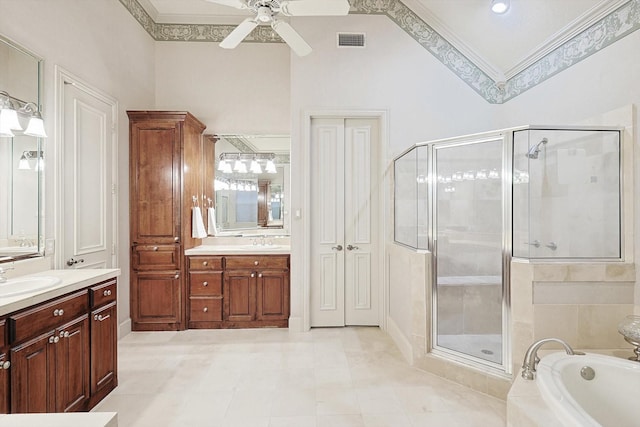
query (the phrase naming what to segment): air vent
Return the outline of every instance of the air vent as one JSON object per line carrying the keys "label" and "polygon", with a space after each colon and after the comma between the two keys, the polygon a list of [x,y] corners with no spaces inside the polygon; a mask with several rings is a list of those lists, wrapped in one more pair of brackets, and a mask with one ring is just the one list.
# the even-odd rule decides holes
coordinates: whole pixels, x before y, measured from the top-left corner
{"label": "air vent", "polygon": [[338,33],[338,47],[354,47],[365,48],[365,34],[361,33]]}

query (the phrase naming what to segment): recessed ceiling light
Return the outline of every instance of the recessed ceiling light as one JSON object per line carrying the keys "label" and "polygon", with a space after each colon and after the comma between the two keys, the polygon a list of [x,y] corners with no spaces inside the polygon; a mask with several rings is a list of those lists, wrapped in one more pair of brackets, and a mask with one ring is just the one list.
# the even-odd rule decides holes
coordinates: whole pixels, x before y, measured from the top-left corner
{"label": "recessed ceiling light", "polygon": [[502,14],[508,11],[509,7],[509,0],[492,0],[491,5],[491,9],[494,13],[501,14]]}

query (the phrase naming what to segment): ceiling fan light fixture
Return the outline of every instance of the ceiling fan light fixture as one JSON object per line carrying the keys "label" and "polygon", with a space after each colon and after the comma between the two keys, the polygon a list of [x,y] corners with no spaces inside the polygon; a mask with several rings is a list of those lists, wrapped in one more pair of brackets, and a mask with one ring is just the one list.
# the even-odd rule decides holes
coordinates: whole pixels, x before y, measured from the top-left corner
{"label": "ceiling fan light fixture", "polygon": [[267,23],[271,21],[272,19],[272,12],[270,8],[266,6],[262,6],[258,8],[257,13],[256,19],[261,22],[263,23]]}
{"label": "ceiling fan light fixture", "polygon": [[510,4],[509,0],[492,0],[491,3],[491,9],[494,13],[499,14],[503,14],[507,12],[509,10]]}

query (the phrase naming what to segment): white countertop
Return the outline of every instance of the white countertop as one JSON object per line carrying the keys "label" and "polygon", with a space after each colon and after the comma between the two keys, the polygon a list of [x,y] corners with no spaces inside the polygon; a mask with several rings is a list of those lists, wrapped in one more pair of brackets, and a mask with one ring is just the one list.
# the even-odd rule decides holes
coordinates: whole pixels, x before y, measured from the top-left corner
{"label": "white countertop", "polygon": [[91,285],[92,284],[113,278],[120,275],[120,269],[69,269],[67,270],[49,270],[23,276],[21,277],[53,276],[61,279],[61,283],[46,289],[24,294],[7,297],[0,297],[0,316],[8,314],[68,293]]}
{"label": "white countertop", "polygon": [[276,244],[272,245],[202,245],[184,251],[186,256],[195,255],[267,255],[273,254],[275,255],[290,254],[290,245],[281,245]]}
{"label": "white countertop", "polygon": [[98,427],[117,427],[117,413],[113,412],[82,412],[78,413],[54,413],[32,414],[18,414],[0,415],[0,427]]}

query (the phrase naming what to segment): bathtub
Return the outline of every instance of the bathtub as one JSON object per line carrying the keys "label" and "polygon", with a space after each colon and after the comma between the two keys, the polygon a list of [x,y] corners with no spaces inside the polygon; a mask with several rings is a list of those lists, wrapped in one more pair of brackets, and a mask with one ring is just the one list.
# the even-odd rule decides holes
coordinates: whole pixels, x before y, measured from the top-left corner
{"label": "bathtub", "polygon": [[[638,399],[640,395],[640,363],[615,357],[592,354],[570,356],[560,352],[543,357],[538,364],[536,382],[543,399],[564,426],[589,427],[593,426],[614,427],[640,427],[640,418],[638,410]],[[591,367],[595,376],[590,380],[584,379],[580,372],[584,367]]]}

